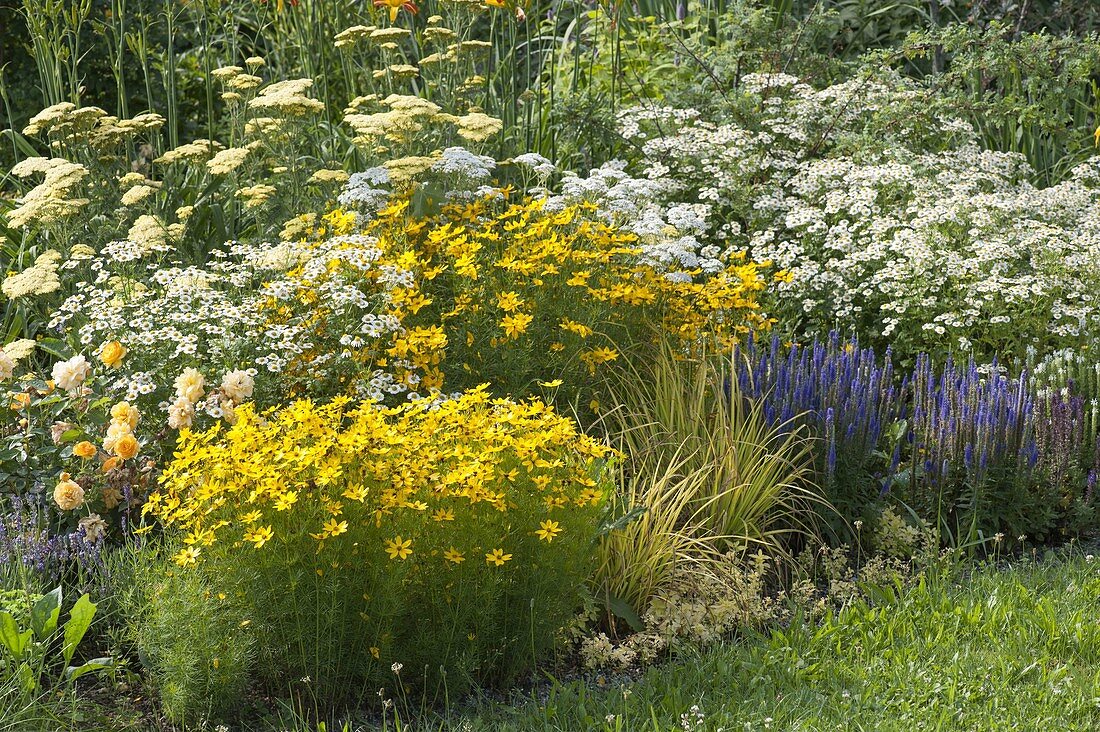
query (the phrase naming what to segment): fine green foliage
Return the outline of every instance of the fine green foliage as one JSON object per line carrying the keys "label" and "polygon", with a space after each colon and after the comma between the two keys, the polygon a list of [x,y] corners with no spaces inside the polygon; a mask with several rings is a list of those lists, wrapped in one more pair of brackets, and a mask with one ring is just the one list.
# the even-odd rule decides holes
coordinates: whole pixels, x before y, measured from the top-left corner
{"label": "fine green foliage", "polygon": [[149,563],[143,569],[143,591],[129,598],[122,609],[127,619],[126,639],[136,648],[140,660],[151,676],[165,714],[178,723],[197,723],[232,710],[238,704],[247,681],[246,671],[255,657],[254,638],[239,598],[217,590],[216,579],[201,573],[167,569],[166,565]]}
{"label": "fine green foliage", "polygon": [[961,25],[910,35],[898,51],[891,54],[896,66],[931,65],[938,54],[947,60],[942,73],[928,74],[923,81],[933,93],[928,102],[973,124],[985,148],[1022,154],[1036,172],[1035,180],[1049,186],[1067,178],[1073,167],[1092,156],[1098,105],[1096,80],[1100,70],[1100,42],[1095,35],[1083,38],[1059,37],[1043,32],[1020,35],[1014,28],[995,24],[981,32]]}

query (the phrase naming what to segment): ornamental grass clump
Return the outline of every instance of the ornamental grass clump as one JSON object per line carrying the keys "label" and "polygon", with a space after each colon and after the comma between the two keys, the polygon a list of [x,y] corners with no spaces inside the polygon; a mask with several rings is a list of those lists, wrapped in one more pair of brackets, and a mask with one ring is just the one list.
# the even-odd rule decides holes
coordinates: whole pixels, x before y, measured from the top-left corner
{"label": "ornamental grass clump", "polygon": [[421,687],[429,694],[456,693],[472,682],[491,685],[510,682],[544,658],[578,607],[591,564],[591,549],[606,490],[601,466],[611,450],[577,431],[574,423],[539,401],[492,400],[483,387],[449,400],[421,400],[390,409],[340,398],[323,406],[307,401],[260,413],[244,404],[232,428],[182,433],[174,462],[163,471],[161,489],[150,496],[147,509],[179,537],[178,570],[204,573],[222,593],[242,600],[258,654],[252,675],[269,690],[282,692],[309,677],[310,693],[330,704],[368,701],[380,687],[395,684],[393,668],[402,667],[401,683]]}
{"label": "ornamental grass clump", "polygon": [[[599,565],[593,578],[597,599],[605,605],[605,626],[628,624],[635,632],[652,625],[646,617],[654,600],[668,593],[672,585],[683,583],[685,573],[713,577],[722,574],[721,566],[745,560],[749,553],[761,551],[780,557],[804,535],[819,495],[811,480],[812,445],[803,426],[767,423],[760,404],[752,404],[734,387],[733,398],[723,386],[731,368],[729,357],[688,359],[667,345],[653,362],[622,376],[615,391],[619,406],[605,414],[601,422],[624,452],[619,479],[622,487],[612,507],[621,518],[601,538],[598,548]],[[731,597],[741,592],[731,586]]]}

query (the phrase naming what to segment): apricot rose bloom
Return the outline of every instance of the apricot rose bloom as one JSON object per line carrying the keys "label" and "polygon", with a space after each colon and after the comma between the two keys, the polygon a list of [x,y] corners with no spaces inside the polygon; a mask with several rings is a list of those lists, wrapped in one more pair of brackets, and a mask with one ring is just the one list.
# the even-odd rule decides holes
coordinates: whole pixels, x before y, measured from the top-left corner
{"label": "apricot rose bloom", "polygon": [[135,429],[140,418],[140,414],[137,408],[132,406],[127,402],[123,401],[116,404],[112,407],[111,412],[112,422],[129,424],[130,429]]}
{"label": "apricot rose bloom", "polygon": [[126,435],[133,434],[128,422],[118,421],[112,421],[108,427],[103,444],[104,450],[110,453],[115,453],[115,447],[120,439]]}
{"label": "apricot rose bloom", "polygon": [[111,341],[104,344],[99,355],[99,359],[108,367],[113,369],[118,367],[129,350],[118,341]]}
{"label": "apricot rose bloom", "polygon": [[178,397],[185,398],[192,404],[196,403],[205,393],[205,377],[196,369],[189,367],[184,369],[174,382],[174,386]]}
{"label": "apricot rose bloom", "polygon": [[83,441],[76,444],[73,448],[73,455],[86,459],[94,457],[98,451],[95,445],[88,441]]}
{"label": "apricot rose bloom", "polygon": [[84,490],[79,484],[72,480],[68,472],[61,473],[59,484],[58,482],[53,492],[53,499],[60,509],[65,510],[73,510],[83,505],[84,499]]}
{"label": "apricot rose bloom", "polygon": [[229,399],[236,404],[240,404],[249,399],[253,395],[254,389],[254,378],[247,371],[241,370],[235,370],[225,374],[221,383],[221,389],[223,394]]}
{"label": "apricot rose bloom", "polygon": [[140,447],[136,437],[131,433],[126,433],[117,440],[114,445],[114,453],[125,461],[137,455]]}

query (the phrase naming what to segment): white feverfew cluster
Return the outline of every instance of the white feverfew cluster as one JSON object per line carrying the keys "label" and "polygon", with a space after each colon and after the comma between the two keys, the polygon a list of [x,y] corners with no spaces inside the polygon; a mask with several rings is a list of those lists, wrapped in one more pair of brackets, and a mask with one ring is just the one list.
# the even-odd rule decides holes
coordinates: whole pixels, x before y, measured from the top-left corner
{"label": "white feverfew cluster", "polygon": [[826,330],[838,321],[877,329],[881,336],[909,347],[935,351],[980,349],[988,354],[1019,344],[1022,334],[1033,334],[1030,345],[1043,351],[1100,337],[1100,308],[1092,295],[1100,283],[1100,193],[1094,164],[1080,167],[1064,183],[1040,190],[1027,181],[1028,168],[1021,157],[968,148],[878,162],[857,162],[847,159],[806,162],[787,182],[756,201],[756,231],[749,242],[755,257],[772,260],[793,274],[792,282],[781,285],[783,299],[798,303],[814,329]]}
{"label": "white feverfew cluster", "polygon": [[349,178],[338,198],[338,202],[343,206],[352,207],[368,212],[375,212],[386,203],[391,195],[391,191],[387,187],[391,183],[390,173],[385,167],[377,166],[362,172],[352,174]]}
{"label": "white feverfew cluster", "polygon": [[513,163],[530,169],[537,175],[545,179],[557,171],[557,167],[548,159],[537,153],[526,153],[512,158]]}
{"label": "white feverfew cluster", "polygon": [[[971,126],[922,104],[922,92],[899,79],[858,77],[819,91],[787,74],[757,74],[744,78],[745,105],[729,118],[710,120],[696,110],[659,107],[627,109],[618,116],[620,132],[641,151],[634,172],[655,185],[642,190],[618,168],[596,170],[587,180],[563,180],[563,194],[584,195],[604,209],[632,210],[636,221],[626,225],[645,241],[664,229],[695,238],[699,256],[737,249],[789,271],[793,280],[779,285],[778,308],[813,332],[852,327],[876,333],[899,351],[973,351],[984,357],[1004,349],[1021,350],[1020,333],[1034,333],[1030,345],[1044,351],[1100,338],[1100,308],[1089,295],[1100,285],[1100,166],[1083,164],[1058,186],[1038,190],[1022,157],[979,149]],[[657,262],[690,264],[691,241],[682,241]],[[635,203],[646,198],[658,208],[659,218]],[[621,194],[622,190],[643,192],[637,200]]]}
{"label": "white feverfew cluster", "polygon": [[[296,330],[272,332],[269,313],[264,311],[264,296],[258,293],[261,273],[251,264],[235,260],[223,252],[202,268],[178,266],[125,242],[117,242],[98,255],[79,263],[85,279],[74,284],[73,293],[55,310],[49,328],[72,334],[83,346],[93,347],[109,340],[117,340],[134,355],[107,386],[115,394],[146,409],[157,406],[165,409],[180,399],[163,377],[198,365],[209,373],[237,372],[239,363],[258,364],[260,355],[274,355],[275,370],[309,345]],[[175,411],[175,422],[186,427],[194,415],[181,407]],[[192,408],[203,408],[192,399]],[[244,390],[231,386],[239,396]]]}
{"label": "white feverfew cluster", "polygon": [[462,147],[454,146],[445,149],[431,167],[430,172],[436,177],[442,179],[447,198],[451,201],[469,201],[481,199],[502,197],[501,193],[489,183],[493,172],[496,168],[496,161],[488,156],[476,154]]}
{"label": "white feverfew cluster", "polygon": [[489,178],[496,165],[495,161],[490,157],[473,153],[462,147],[447,147],[442,153],[440,157],[431,167],[432,171],[461,178],[479,181],[483,181]]}
{"label": "white feverfew cluster", "polygon": [[623,161],[613,161],[590,171],[586,178],[567,171],[563,175],[560,194],[548,198],[547,205],[551,210],[584,201],[595,204],[598,213],[609,221],[638,236],[641,250],[640,262],[662,272],[671,279],[689,280],[698,273],[711,274],[724,269],[726,253],[705,238],[710,230],[711,206],[705,203],[668,203],[674,198],[672,185],[667,180],[631,177]]}
{"label": "white feverfew cluster", "polygon": [[[348,383],[358,397],[378,402],[391,402],[396,395],[410,400],[421,397],[414,389],[420,381],[420,373],[412,363],[400,358],[389,358],[387,369],[375,369],[365,376],[358,376],[358,369],[349,369],[349,364],[371,360],[370,354],[381,354],[394,337],[404,334],[404,327],[398,318],[384,311],[384,306],[399,289],[413,288],[416,284],[414,273],[381,260],[384,253],[374,238],[358,234],[330,237],[322,242],[282,245],[292,247],[296,266],[281,277],[266,279],[260,294],[294,307],[297,302],[312,301],[319,304],[310,318],[322,315],[328,329],[342,347],[311,355],[309,366],[315,379],[335,383],[352,373]],[[245,258],[252,261],[263,258],[263,254],[258,252]]]}
{"label": "white feverfew cluster", "polygon": [[967,143],[975,138],[972,128],[956,119],[907,116],[896,110],[910,108],[919,100],[919,91],[899,78],[876,80],[855,78],[819,91],[787,74],[752,74],[743,78],[744,108],[757,110],[734,121],[705,119],[698,110],[659,106],[627,108],[618,114],[619,133],[640,149],[639,166],[644,177],[663,183],[665,201],[704,202],[714,207],[712,244],[739,234],[744,217],[755,199],[769,184],[786,180],[810,157],[823,157],[851,147],[889,147],[891,140],[902,141],[904,147],[915,148]]}

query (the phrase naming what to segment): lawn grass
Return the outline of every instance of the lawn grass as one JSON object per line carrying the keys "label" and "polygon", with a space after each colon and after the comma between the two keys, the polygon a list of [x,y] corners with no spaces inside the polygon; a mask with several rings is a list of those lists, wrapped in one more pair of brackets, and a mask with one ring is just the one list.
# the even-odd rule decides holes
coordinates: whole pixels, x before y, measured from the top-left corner
{"label": "lawn grass", "polygon": [[554,685],[541,699],[514,706],[486,705],[434,728],[473,730],[747,730],[1100,730],[1100,562],[1078,554],[1021,561],[1008,568],[987,566],[953,578],[928,578],[904,593],[881,591],[878,604],[859,602],[815,624],[797,622],[787,629],[701,653],[685,653],[675,661],[649,670],[637,682],[602,689],[578,682]]}

